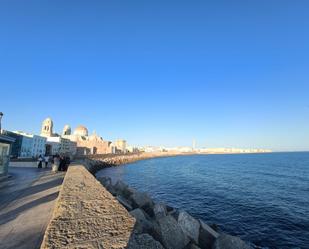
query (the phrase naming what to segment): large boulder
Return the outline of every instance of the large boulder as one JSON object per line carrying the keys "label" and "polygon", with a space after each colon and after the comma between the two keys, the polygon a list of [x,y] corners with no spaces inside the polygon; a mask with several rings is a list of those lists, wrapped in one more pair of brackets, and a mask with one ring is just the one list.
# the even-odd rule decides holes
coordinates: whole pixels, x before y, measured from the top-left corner
{"label": "large boulder", "polygon": [[187,249],[201,249],[201,248],[192,242],[191,242],[184,248]]}
{"label": "large boulder", "polygon": [[149,205],[153,206],[153,202],[151,198],[149,197],[147,193],[145,193],[136,191],[131,195],[131,199],[135,206],[136,207],[142,208],[148,205]]}
{"label": "large boulder", "polygon": [[101,176],[96,179],[105,187],[105,188],[111,184],[112,182],[110,177],[105,176]]}
{"label": "large boulder", "polygon": [[110,184],[109,185],[105,187],[113,196],[116,196],[118,194],[113,184],[112,183]]}
{"label": "large boulder", "polygon": [[194,244],[191,244],[190,249],[201,249],[201,248]]}
{"label": "large boulder", "polygon": [[132,196],[135,191],[133,188],[129,187],[128,187],[125,192],[126,197],[125,195],[126,198],[130,198],[131,194]]}
{"label": "large boulder", "polygon": [[172,207],[168,205],[166,205],[167,212],[171,212],[174,211],[174,207]]}
{"label": "large boulder", "polygon": [[163,245],[166,249],[183,249],[189,242],[190,241],[177,222],[172,216],[166,216],[158,220],[158,224],[155,227],[155,233],[156,237]]}
{"label": "large boulder", "polygon": [[164,249],[160,242],[156,241],[153,237],[148,234],[133,234],[131,238],[130,239],[127,249]]}
{"label": "large boulder", "polygon": [[125,197],[125,198],[129,198],[131,194],[133,194],[132,190],[123,182],[120,180],[118,180],[114,187],[116,190],[119,196],[120,195],[121,195]]}
{"label": "large boulder", "polygon": [[116,196],[117,200],[121,203],[119,204],[123,204],[121,205],[124,206],[128,211],[132,211],[133,210],[132,205],[130,202],[130,201],[119,195]]}
{"label": "large boulder", "polygon": [[216,231],[206,224],[201,220],[199,220],[200,224],[199,244],[203,249],[211,249],[212,246],[214,242],[219,236],[219,235]]}
{"label": "large boulder", "polygon": [[180,211],[179,215],[178,216],[178,223],[187,236],[192,239],[195,243],[198,243],[199,235],[200,223],[194,218],[184,211]]}
{"label": "large boulder", "polygon": [[253,249],[253,248],[238,237],[233,236],[224,234],[221,234],[216,240],[213,245],[212,248],[213,249]]}
{"label": "large boulder", "polygon": [[173,216],[176,220],[178,220],[179,212],[180,214],[179,210],[175,209],[172,211],[168,212],[168,216],[169,215]]}
{"label": "large boulder", "polygon": [[154,215],[157,220],[166,216],[167,215],[167,211],[166,206],[162,203],[158,203],[154,205],[153,210]]}
{"label": "large boulder", "polygon": [[136,220],[136,222],[134,230],[138,233],[151,233],[153,228],[153,226],[151,222],[147,219],[147,216],[142,209],[138,208],[130,212],[130,213]]}
{"label": "large boulder", "polygon": [[153,210],[154,203],[150,197],[146,193],[134,191],[134,192],[130,197],[131,203],[132,201],[133,208],[141,208],[151,217],[155,216],[154,215]]}

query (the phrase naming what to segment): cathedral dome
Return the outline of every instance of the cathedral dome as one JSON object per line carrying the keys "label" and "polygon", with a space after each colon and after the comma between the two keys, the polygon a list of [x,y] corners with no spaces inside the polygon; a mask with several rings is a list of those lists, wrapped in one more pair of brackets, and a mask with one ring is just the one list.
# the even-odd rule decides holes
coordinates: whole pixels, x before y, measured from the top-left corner
{"label": "cathedral dome", "polygon": [[74,135],[81,136],[88,136],[88,129],[84,126],[81,125],[77,127],[74,132]]}
{"label": "cathedral dome", "polygon": [[63,129],[63,133],[61,134],[66,135],[71,135],[71,127],[69,125],[65,125]]}

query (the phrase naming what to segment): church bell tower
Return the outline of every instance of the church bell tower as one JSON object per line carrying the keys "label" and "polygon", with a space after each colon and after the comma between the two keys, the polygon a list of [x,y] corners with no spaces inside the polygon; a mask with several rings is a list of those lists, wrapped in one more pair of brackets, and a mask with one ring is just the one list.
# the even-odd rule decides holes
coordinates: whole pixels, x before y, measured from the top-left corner
{"label": "church bell tower", "polygon": [[48,118],[44,120],[42,124],[41,132],[41,136],[47,137],[51,137],[53,134],[53,122],[51,118]]}

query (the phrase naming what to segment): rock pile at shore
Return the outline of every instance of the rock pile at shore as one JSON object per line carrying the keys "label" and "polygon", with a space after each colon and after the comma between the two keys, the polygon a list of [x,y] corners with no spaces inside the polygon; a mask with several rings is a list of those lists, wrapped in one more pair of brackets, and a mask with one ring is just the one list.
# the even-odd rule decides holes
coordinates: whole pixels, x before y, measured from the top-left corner
{"label": "rock pile at shore", "polygon": [[146,153],[124,154],[119,154],[113,155],[115,154],[103,155],[98,155],[94,158],[87,158],[87,157],[81,160],[77,160],[78,163],[78,161],[87,167],[88,170],[93,174],[94,174],[98,171],[104,168],[117,166],[126,164],[141,160],[162,157],[167,157],[184,155],[188,155],[188,153],[182,153],[160,152],[156,152],[158,153],[152,152],[154,153]]}
{"label": "rock pile at shore", "polygon": [[140,154],[134,154],[130,155],[116,155],[108,157],[102,157],[104,156],[94,159],[90,159],[86,158],[82,160],[77,161],[84,165],[92,174],[94,174],[100,170],[105,168],[118,166],[121,165],[149,158],[152,158],[149,156],[150,157]]}
{"label": "rock pile at shore", "polygon": [[111,194],[115,196],[118,200],[128,211],[137,220],[134,229],[134,233],[131,237],[128,247],[130,249],[215,249],[252,249],[252,247],[237,237],[224,234],[216,231],[201,220],[197,220],[185,211],[178,210],[163,203],[156,203],[145,193],[134,190],[121,181],[113,184],[111,178],[103,176],[97,178],[101,183]]}

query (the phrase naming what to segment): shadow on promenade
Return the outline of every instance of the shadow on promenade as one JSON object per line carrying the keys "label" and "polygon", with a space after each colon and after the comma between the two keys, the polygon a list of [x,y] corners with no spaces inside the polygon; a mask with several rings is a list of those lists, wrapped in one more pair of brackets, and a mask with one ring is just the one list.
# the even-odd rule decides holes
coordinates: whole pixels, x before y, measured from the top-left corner
{"label": "shadow on promenade", "polygon": [[42,204],[56,199],[58,195],[59,191],[55,192],[40,198],[25,204],[17,208],[7,212],[2,213],[0,216],[0,225],[2,225],[13,220],[17,217],[22,213],[32,208]]}
{"label": "shadow on promenade", "polygon": [[[0,208],[2,209],[7,206],[13,201],[17,201],[30,195],[32,195],[51,188],[61,185],[63,180],[63,175],[58,174],[60,175],[56,175],[44,176],[44,177],[46,181],[42,183],[36,185],[32,185],[21,189],[16,190],[11,192],[8,188],[7,192],[6,189],[1,189],[0,194]],[[19,179],[15,180],[15,179],[11,181],[19,181],[17,180]],[[47,179],[50,178],[52,179]]]}

